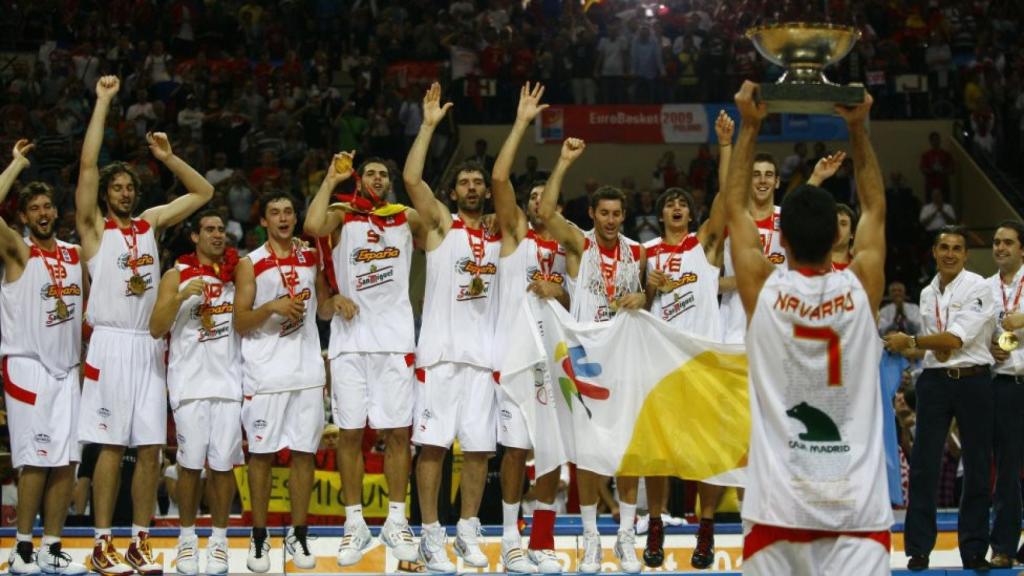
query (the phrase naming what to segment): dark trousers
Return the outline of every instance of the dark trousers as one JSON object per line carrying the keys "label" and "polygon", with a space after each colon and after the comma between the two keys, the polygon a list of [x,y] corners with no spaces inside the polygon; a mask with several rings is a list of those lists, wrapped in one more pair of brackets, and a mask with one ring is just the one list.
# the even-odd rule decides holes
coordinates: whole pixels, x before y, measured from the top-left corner
{"label": "dark trousers", "polygon": [[994,411],[991,375],[987,372],[976,375],[954,379],[943,369],[925,369],[918,379],[916,386],[917,399],[916,435],[911,453],[909,499],[905,526],[906,554],[928,556],[935,546],[937,528],[936,517],[938,482],[942,455],[952,418],[956,417],[959,427],[964,473],[958,527],[960,552],[962,560],[973,560],[986,555],[989,545],[990,478]]}
{"label": "dark trousers", "polygon": [[993,393],[995,412],[993,442],[993,450],[996,469],[996,481],[993,505],[994,517],[991,533],[992,552],[1008,554],[1011,558],[1015,555],[1021,531],[1022,502],[1021,497],[1020,472],[1024,447],[1024,378],[996,374],[993,379]]}

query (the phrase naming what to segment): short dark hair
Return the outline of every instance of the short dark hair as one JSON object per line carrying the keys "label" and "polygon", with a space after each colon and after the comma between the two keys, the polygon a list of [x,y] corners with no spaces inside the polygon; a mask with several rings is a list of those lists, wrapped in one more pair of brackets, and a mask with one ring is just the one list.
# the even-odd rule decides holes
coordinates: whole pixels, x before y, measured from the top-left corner
{"label": "short dark hair", "polygon": [[101,169],[99,175],[99,197],[101,206],[106,210],[106,197],[107,191],[113,179],[120,174],[125,174],[129,175],[136,193],[136,204],[141,193],[141,180],[134,168],[128,163],[119,161],[115,161],[108,164]]}
{"label": "short dark hair", "polygon": [[265,193],[259,197],[260,216],[265,218],[268,205],[273,202],[281,200],[288,200],[292,205],[293,209],[298,210],[298,205],[296,199],[288,192],[282,189],[277,189],[275,188]]}
{"label": "short dark hair", "polygon": [[359,176],[362,177],[368,164],[373,163],[377,163],[385,166],[388,170],[390,177],[391,171],[391,166],[389,162],[381,157],[373,156],[366,159],[359,164],[356,171]]}
{"label": "short dark hair", "polygon": [[817,186],[802,184],[785,196],[781,207],[780,228],[783,235],[786,239],[794,262],[813,264],[823,260],[830,254],[837,232],[836,202],[831,193]]}
{"label": "short dark hair", "polygon": [[206,208],[199,211],[190,219],[189,224],[190,231],[194,233],[199,233],[201,221],[205,218],[210,217],[216,217],[221,219],[222,223],[226,224],[226,221],[222,213],[219,209],[211,208]]}
{"label": "short dark hair", "polygon": [[619,200],[624,213],[627,207],[626,204],[627,200],[625,195],[621,189],[611,186],[606,185],[598,188],[593,194],[590,199],[590,208],[596,209],[601,200]]}
{"label": "short dark hair", "polygon": [[933,239],[933,246],[937,245],[937,244],[942,235],[958,235],[963,239],[966,247],[967,237],[967,230],[965,226],[953,224],[955,225],[947,225],[943,226],[935,232]]}
{"label": "short dark hair", "polygon": [[996,228],[1006,228],[1015,231],[1019,243],[1024,244],[1024,224],[1016,220],[1003,220]]}
{"label": "short dark hair", "polygon": [[18,211],[24,213],[27,211],[28,205],[34,198],[40,195],[44,195],[48,197],[52,203],[54,203],[55,191],[49,184],[39,181],[33,181],[22,187],[18,197]]}
{"label": "short dark hair", "polygon": [[695,202],[693,198],[692,193],[685,189],[680,187],[670,187],[660,194],[656,201],[656,214],[660,217],[665,205],[671,200],[680,198],[685,202],[691,213],[691,221],[693,216],[693,212],[695,208]]}
{"label": "short dark hair", "polygon": [[848,205],[844,203],[837,203],[836,206],[837,215],[841,213],[847,215],[851,222],[851,228],[855,227],[857,222],[857,215],[853,209]]}
{"label": "short dark hair", "polygon": [[772,154],[764,152],[760,152],[755,155],[752,164],[755,164],[759,162],[766,162],[772,164],[776,174],[778,176],[779,172],[777,163]]}
{"label": "short dark hair", "polygon": [[486,186],[489,188],[491,184],[490,179],[490,175],[481,163],[475,160],[466,160],[457,165],[452,172],[448,188],[449,191],[454,191],[459,175],[464,172],[478,172],[483,176]]}

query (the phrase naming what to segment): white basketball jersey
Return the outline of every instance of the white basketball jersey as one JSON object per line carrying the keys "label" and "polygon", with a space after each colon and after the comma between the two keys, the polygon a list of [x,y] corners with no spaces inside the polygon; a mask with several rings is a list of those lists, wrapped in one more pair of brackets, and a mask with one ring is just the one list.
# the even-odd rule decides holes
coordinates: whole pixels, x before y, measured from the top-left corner
{"label": "white basketball jersey", "polygon": [[325,373],[316,321],[317,298],[315,285],[318,261],[315,251],[295,248],[290,256],[280,259],[274,257],[266,243],[246,256],[252,263],[256,280],[255,309],[272,300],[290,296],[304,303],[305,311],[303,318],[296,322],[274,313],[261,326],[242,337],[243,389],[246,396],[262,393],[271,393],[325,386]]}
{"label": "white basketball jersey", "polygon": [[770,275],[759,294],[748,337],[751,425],[748,471],[752,482],[748,483],[742,511],[743,520],[775,526],[821,530],[887,530],[893,522],[887,486],[882,430],[883,422],[878,365],[882,349],[869,300],[858,278],[850,270],[822,275],[806,276],[800,271],[778,268]]}
{"label": "white basketball jersey", "polygon": [[[171,407],[176,409],[182,401],[202,399],[242,400],[242,374],[239,336],[233,327],[233,307],[235,287],[233,282],[223,282],[211,266],[193,266],[177,263],[175,267],[180,273],[179,292],[197,277],[206,283],[203,294],[191,296],[180,307],[171,329],[167,381]],[[202,314],[208,314],[213,323],[212,329],[206,329],[202,322]]]}
{"label": "white basketball jersey", "polygon": [[[722,294],[720,310],[721,314],[721,321],[722,341],[728,343],[743,343],[747,325],[745,312],[737,290],[732,290]],[[781,245],[781,233],[779,224],[780,216],[780,207],[775,206],[773,216],[755,222],[758,229],[765,256],[778,267],[784,267],[787,256]],[[731,244],[727,233],[724,244],[724,275],[728,277],[735,276],[735,270],[733,266],[731,254]]]}
{"label": "white basketball jersey", "polygon": [[652,303],[651,313],[682,331],[715,340],[720,337],[718,299],[718,284],[720,269],[708,262],[703,247],[695,234],[690,234],[678,245],[667,244],[663,238],[656,238],[645,244],[646,268],[648,273],[658,270],[667,275],[670,281],[663,291],[658,291]]}
{"label": "white basketball jersey", "polygon": [[[54,378],[63,378],[71,368],[80,364],[83,299],[83,279],[79,247],[58,240],[55,252],[45,252],[25,237],[25,241],[30,247],[30,254],[22,274],[16,281],[8,283],[5,272],[0,289],[0,323],[4,327],[0,344],[0,356],[20,356],[39,361]],[[58,285],[68,315],[62,318],[58,310]]]}
{"label": "white basketball jersey", "polygon": [[350,322],[337,315],[332,319],[329,356],[333,358],[344,352],[410,353],[415,350],[415,326],[409,295],[409,280],[413,248],[412,234],[404,212],[384,218],[376,215],[346,214],[339,241],[332,254],[336,284],[341,294],[354,301],[360,311]]}
{"label": "white basketball jersey", "polygon": [[531,228],[525,237],[518,245],[514,252],[501,258],[499,267],[501,271],[499,279],[501,308],[499,312],[498,328],[495,333],[494,348],[494,369],[500,369],[505,356],[505,339],[507,335],[507,328],[515,317],[521,313],[522,302],[525,297],[528,286],[535,280],[545,280],[562,286],[567,292],[566,279],[565,250],[554,240],[546,240],[539,238]]}
{"label": "white basketball jersey", "polygon": [[[152,226],[144,219],[133,219],[130,228],[120,229],[112,219],[107,219],[98,251],[87,263],[91,281],[90,298],[86,318],[92,325],[144,332],[148,333],[150,316],[156,299],[156,287],[160,272],[159,250]],[[131,277],[138,275],[144,284],[144,291],[138,296],[130,288]]]}
{"label": "white basketball jersey", "polygon": [[641,292],[640,271],[640,244],[619,234],[619,245],[612,249],[605,249],[596,242],[593,230],[585,233],[584,248],[577,276],[572,282],[573,287],[570,312],[575,319],[582,322],[602,322],[611,320],[616,312],[610,307],[606,278],[609,278],[616,300],[626,294]]}
{"label": "white basketball jersey", "polygon": [[[499,299],[497,279],[500,254],[501,236],[466,227],[462,221],[455,216],[452,226],[439,247],[426,253],[426,278],[421,330],[417,351],[417,366],[427,367],[442,361],[464,363],[487,369],[493,368],[492,345],[498,314]],[[481,293],[473,294],[473,278],[477,273],[483,285]]]}

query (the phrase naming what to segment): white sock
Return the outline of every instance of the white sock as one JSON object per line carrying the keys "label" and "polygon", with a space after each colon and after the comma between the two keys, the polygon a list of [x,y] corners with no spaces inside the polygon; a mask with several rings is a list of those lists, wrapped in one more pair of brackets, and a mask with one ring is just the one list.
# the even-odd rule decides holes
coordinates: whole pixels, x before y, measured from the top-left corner
{"label": "white sock", "polygon": [[404,522],[406,519],[406,505],[404,501],[395,502],[391,501],[388,506],[388,520],[394,522]]}
{"label": "white sock", "polygon": [[194,525],[186,527],[181,525],[180,530],[179,539],[183,540],[192,538],[196,536],[195,527]]}
{"label": "white sock", "polygon": [[549,503],[545,503],[537,499],[535,506],[535,510],[555,511],[557,510],[555,502]]}
{"label": "white sock", "polygon": [[213,527],[210,539],[220,541],[226,541],[227,535],[227,527]]}
{"label": "white sock", "polygon": [[94,528],[94,537],[97,541],[105,537],[111,537],[111,528]]}
{"label": "white sock", "polygon": [[356,504],[358,505],[345,506],[346,519],[346,523],[353,522],[364,523],[363,512],[361,504]]}
{"label": "white sock", "polygon": [[581,517],[584,531],[584,534],[598,534],[597,523],[597,504],[592,505],[581,505],[580,508]]}
{"label": "white sock", "polygon": [[25,534],[18,532],[16,534],[16,542],[32,542],[33,538],[32,533]]}
{"label": "white sock", "polygon": [[55,543],[59,543],[61,540],[60,536],[53,536],[44,534],[41,541],[41,545],[44,547],[47,547]]}
{"label": "white sock", "polygon": [[520,502],[510,503],[502,501],[503,535],[503,539],[513,540],[518,541],[520,537],[518,526],[518,517],[520,506]]}
{"label": "white sock", "polygon": [[444,535],[444,528],[440,525],[439,521],[435,521],[432,523],[422,525],[422,532],[427,533],[435,534],[439,532]]}
{"label": "white sock", "polygon": [[636,504],[631,504],[619,501],[619,508],[620,519],[619,530],[622,531],[632,531],[635,529],[636,509]]}
{"label": "white sock", "polygon": [[148,532],[148,527],[133,524],[131,529],[132,539],[132,543],[137,543],[139,539],[139,532]]}

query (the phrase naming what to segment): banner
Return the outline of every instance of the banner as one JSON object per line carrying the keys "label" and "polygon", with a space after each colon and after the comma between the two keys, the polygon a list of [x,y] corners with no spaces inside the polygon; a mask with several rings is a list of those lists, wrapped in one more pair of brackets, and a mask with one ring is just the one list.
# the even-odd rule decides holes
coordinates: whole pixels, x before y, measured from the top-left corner
{"label": "banner", "polygon": [[538,476],[571,460],[579,467],[606,475],[664,475],[696,480],[728,476],[745,465],[750,431],[746,358],[740,345],[726,345],[682,333],[645,311],[620,312],[612,321],[601,323],[576,323],[560,305],[528,295],[509,332],[508,351],[501,373],[501,387],[522,408],[533,442]]}
{"label": "banner", "polygon": [[[315,470],[309,510],[309,515],[324,516],[344,516],[340,476],[337,471]],[[362,503],[364,516],[368,518],[387,518],[389,497],[386,480],[383,474],[365,474],[363,480]],[[290,469],[286,467],[272,467],[271,472],[271,492],[268,512],[273,513],[290,513],[291,507],[288,483]],[[246,465],[233,468],[243,511],[251,512],[251,502]],[[410,495],[406,493],[406,503],[408,507],[410,500]]]}
{"label": "banner", "polygon": [[[541,143],[560,143],[567,137],[581,138],[587,142],[665,144],[717,143],[713,123],[720,110],[725,110],[739,125],[739,114],[734,104],[713,104],[622,105],[616,106],[552,106],[542,111],[536,123],[536,140]],[[763,123],[758,141],[769,142],[846,140],[848,136],[844,120],[836,116],[793,114],[770,114]]]}

